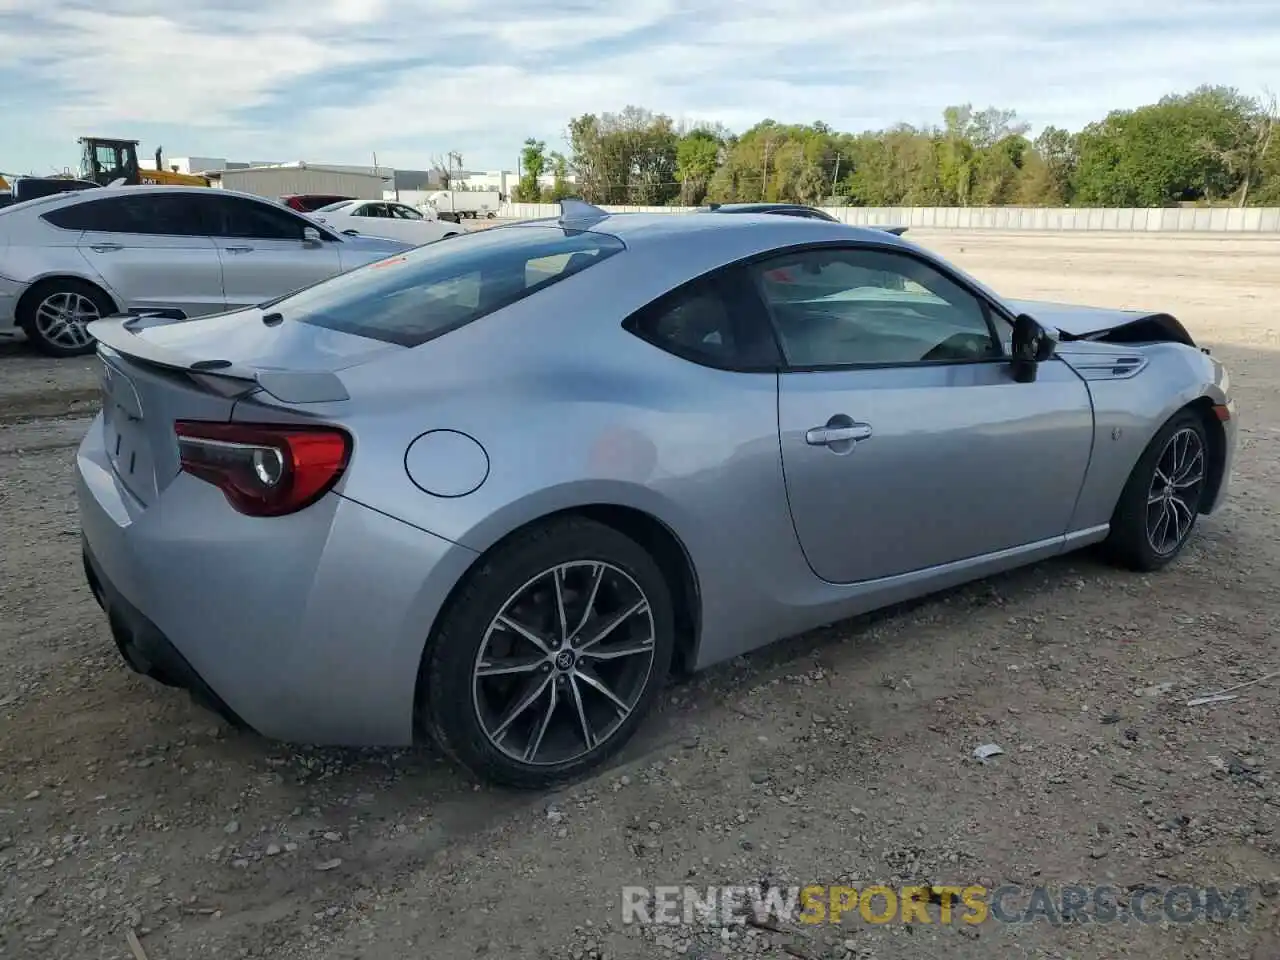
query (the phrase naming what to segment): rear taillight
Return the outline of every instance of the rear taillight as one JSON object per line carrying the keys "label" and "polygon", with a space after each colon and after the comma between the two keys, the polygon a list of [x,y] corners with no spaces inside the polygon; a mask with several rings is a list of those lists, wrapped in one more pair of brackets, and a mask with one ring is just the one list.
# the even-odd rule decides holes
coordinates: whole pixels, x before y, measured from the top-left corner
{"label": "rear taillight", "polygon": [[277,425],[213,423],[197,421],[175,422],[182,470],[219,488],[237,511],[252,516],[279,516],[295,512],[315,502],[335,485],[347,466],[351,450],[350,435],[335,427],[300,427]]}

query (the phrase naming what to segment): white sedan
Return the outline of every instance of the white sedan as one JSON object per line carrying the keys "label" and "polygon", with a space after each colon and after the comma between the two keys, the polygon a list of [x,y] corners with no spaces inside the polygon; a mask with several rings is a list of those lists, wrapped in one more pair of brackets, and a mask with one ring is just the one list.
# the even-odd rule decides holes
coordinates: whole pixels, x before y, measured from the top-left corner
{"label": "white sedan", "polygon": [[408,205],[392,201],[343,200],[320,208],[311,214],[312,218],[343,234],[384,238],[420,245],[460,234],[463,230],[456,224],[439,220],[433,216],[429,217]]}

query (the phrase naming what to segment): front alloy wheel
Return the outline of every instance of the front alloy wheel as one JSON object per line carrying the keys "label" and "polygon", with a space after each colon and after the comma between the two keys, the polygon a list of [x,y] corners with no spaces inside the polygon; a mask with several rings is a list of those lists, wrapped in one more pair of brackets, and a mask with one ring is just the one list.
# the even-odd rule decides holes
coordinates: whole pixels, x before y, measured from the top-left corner
{"label": "front alloy wheel", "polygon": [[625,744],[650,708],[667,673],[674,645],[674,617],[668,585],[653,558],[639,545],[610,526],[571,516],[524,531],[486,558],[470,576],[442,616],[423,663],[419,711],[433,737],[454,758],[484,778],[513,786],[542,787],[568,780],[600,764]]}
{"label": "front alloy wheel", "polygon": [[1107,548],[1112,557],[1124,566],[1141,571],[1153,571],[1164,567],[1178,555],[1190,538],[1209,488],[1211,452],[1204,418],[1195,409],[1186,409],[1172,417],[1150,442],[1134,467],[1113,513]]}
{"label": "front alloy wheel", "polygon": [[1173,434],[1166,443],[1154,472],[1148,493],[1146,527],[1148,542],[1154,552],[1161,556],[1170,555],[1177,551],[1188,536],[1197,516],[1206,477],[1206,459],[1203,441],[1199,432],[1191,427],[1183,427]]}

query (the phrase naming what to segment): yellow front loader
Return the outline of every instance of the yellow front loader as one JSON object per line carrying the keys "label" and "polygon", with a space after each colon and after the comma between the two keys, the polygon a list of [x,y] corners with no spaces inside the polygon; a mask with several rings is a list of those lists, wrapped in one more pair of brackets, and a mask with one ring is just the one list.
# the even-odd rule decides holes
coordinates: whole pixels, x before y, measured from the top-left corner
{"label": "yellow front loader", "polygon": [[81,137],[78,141],[81,147],[81,176],[85,179],[94,181],[104,186],[118,180],[130,185],[147,184],[158,184],[209,187],[209,180],[202,176],[184,174],[163,169],[162,148],[155,150],[155,169],[143,169],[139,167],[137,155],[138,141],[95,137]]}

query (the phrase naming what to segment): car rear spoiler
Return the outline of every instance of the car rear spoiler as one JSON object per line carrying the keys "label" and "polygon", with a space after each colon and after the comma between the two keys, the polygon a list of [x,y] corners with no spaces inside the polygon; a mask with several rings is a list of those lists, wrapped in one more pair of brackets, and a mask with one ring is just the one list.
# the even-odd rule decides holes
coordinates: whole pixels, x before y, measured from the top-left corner
{"label": "car rear spoiler", "polygon": [[211,381],[238,381],[244,388],[237,393],[247,393],[258,388],[284,403],[311,403],[347,400],[350,396],[340,378],[332,371],[298,371],[258,369],[223,359],[199,359],[155,342],[142,335],[148,328],[180,322],[157,313],[117,314],[89,323],[86,328],[102,348],[136,361],[156,367],[183,373],[207,383]]}
{"label": "car rear spoiler", "polygon": [[882,226],[876,225],[872,227],[874,229],[890,233],[896,236],[902,236],[909,228],[906,226]]}

